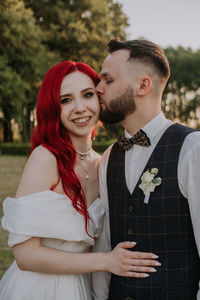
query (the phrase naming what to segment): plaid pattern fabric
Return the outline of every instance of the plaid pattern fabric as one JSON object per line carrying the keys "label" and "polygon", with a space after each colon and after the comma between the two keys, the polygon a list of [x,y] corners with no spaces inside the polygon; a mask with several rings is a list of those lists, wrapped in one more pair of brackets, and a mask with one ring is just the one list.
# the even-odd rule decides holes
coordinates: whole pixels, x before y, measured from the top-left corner
{"label": "plaid pattern fabric", "polygon": [[107,176],[108,191],[110,218],[111,242],[112,249],[116,246],[118,242],[128,240],[138,242],[133,251],[155,252],[158,256],[162,266],[157,268],[157,272],[144,279],[128,278],[112,275],[111,280],[109,298],[111,300],[120,300],[124,299],[135,300],[196,300],[196,296],[198,288],[198,282],[200,279],[200,261],[195,243],[187,199],[184,198],[178,187],[177,172],[178,159],[183,142],[186,136],[194,130],[178,124],[173,124],[164,133],[153,152],[142,173],[148,169],[155,168],[159,170],[158,176],[162,178],[162,184],[156,188],[150,196],[149,204],[144,204],[144,195],[141,189],[138,187],[141,181],[138,182],[132,194],[128,190],[125,179],[125,152],[121,149],[117,143],[113,146],[108,163]]}

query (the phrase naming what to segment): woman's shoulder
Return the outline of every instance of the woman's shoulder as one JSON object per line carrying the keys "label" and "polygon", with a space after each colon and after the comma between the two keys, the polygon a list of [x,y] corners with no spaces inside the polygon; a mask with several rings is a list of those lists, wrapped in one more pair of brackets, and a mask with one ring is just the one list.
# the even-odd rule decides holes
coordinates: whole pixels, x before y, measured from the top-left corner
{"label": "woman's shoulder", "polygon": [[43,146],[41,145],[39,145],[33,150],[28,160],[29,161],[33,161],[39,164],[41,163],[44,164],[48,164],[50,163],[55,164],[57,163],[56,158],[53,153]]}
{"label": "woman's shoulder", "polygon": [[34,149],[29,157],[25,167],[25,170],[40,172],[42,172],[43,175],[47,174],[50,175],[52,174],[48,172],[54,172],[52,171],[57,170],[57,162],[55,156],[46,148],[40,145]]}
{"label": "woman's shoulder", "polygon": [[57,162],[55,157],[49,150],[42,146],[37,146],[32,152],[25,166],[17,192],[17,197],[19,197],[30,194],[50,189],[56,183],[58,179],[57,166]]}

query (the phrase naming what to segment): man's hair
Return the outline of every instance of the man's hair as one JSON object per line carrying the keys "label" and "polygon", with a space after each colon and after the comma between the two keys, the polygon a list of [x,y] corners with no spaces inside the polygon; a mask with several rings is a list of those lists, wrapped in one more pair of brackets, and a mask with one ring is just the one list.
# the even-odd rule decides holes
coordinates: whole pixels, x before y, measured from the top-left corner
{"label": "man's hair", "polygon": [[118,50],[125,49],[130,51],[129,58],[128,60],[136,59],[141,61],[145,63],[153,65],[158,72],[161,77],[168,79],[170,75],[170,69],[168,60],[164,52],[159,46],[154,43],[150,41],[144,40],[121,41],[117,39],[113,39],[107,44],[109,53],[111,53]]}

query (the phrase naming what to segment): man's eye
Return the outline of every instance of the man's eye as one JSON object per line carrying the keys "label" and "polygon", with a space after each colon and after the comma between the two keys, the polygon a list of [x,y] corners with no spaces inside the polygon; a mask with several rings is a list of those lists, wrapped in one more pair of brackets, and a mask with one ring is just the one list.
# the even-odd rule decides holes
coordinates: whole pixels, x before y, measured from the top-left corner
{"label": "man's eye", "polygon": [[64,98],[59,102],[62,104],[69,103],[71,100],[71,98]]}
{"label": "man's eye", "polygon": [[113,80],[109,79],[111,80],[107,80],[106,83],[107,84],[109,84],[113,82]]}
{"label": "man's eye", "polygon": [[84,98],[89,98],[93,96],[94,94],[94,92],[88,92],[84,94]]}

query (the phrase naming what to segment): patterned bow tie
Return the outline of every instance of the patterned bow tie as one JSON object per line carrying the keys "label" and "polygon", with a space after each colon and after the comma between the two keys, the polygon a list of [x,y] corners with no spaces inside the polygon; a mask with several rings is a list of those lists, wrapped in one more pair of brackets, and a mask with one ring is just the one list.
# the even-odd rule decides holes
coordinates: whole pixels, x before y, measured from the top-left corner
{"label": "patterned bow tie", "polygon": [[145,132],[143,130],[139,130],[133,137],[129,138],[123,136],[119,137],[118,142],[119,146],[125,151],[126,151],[130,150],[133,146],[134,144],[146,147],[150,146],[151,144],[149,139]]}

